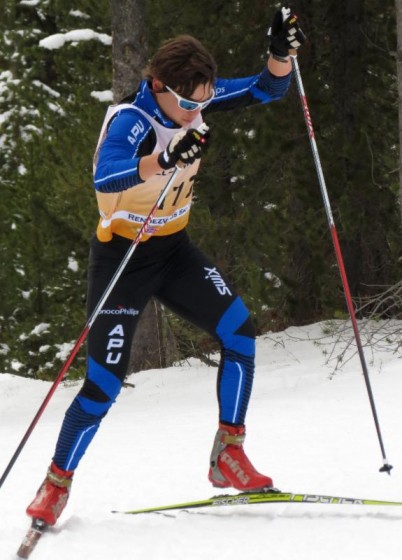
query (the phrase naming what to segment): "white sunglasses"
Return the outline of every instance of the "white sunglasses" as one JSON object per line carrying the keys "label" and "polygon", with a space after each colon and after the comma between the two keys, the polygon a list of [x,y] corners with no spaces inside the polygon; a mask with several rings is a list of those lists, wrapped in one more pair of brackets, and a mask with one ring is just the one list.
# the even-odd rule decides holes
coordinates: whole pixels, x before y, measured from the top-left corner
{"label": "white sunglasses", "polygon": [[172,89],[169,86],[165,85],[165,89],[172,93],[176,97],[179,108],[188,111],[193,111],[199,109],[203,109],[208,106],[210,102],[214,99],[215,95],[214,89],[212,90],[212,94],[207,100],[200,102],[195,101],[187,99],[183,97],[178,94]]}

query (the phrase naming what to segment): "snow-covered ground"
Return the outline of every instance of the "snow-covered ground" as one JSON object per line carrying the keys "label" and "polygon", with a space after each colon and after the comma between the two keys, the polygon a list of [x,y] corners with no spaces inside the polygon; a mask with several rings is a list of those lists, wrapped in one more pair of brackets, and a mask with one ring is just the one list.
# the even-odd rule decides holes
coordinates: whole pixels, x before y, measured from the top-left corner
{"label": "snow-covered ground", "polygon": [[[136,516],[113,514],[112,509],[131,509],[206,498],[216,494],[206,478],[210,450],[217,425],[217,408],[215,396],[215,370],[193,360],[185,366],[144,372],[129,377],[136,387],[123,390],[77,471],[69,504],[55,528],[43,537],[31,559],[84,560],[138,559],[157,560],[210,559],[251,560],[265,558],[277,560],[369,560],[398,559],[402,557],[402,508],[303,504],[242,506],[176,513],[171,518],[155,514]],[[356,354],[333,376],[333,362],[327,363],[323,350],[334,352],[333,337],[323,338],[323,323],[295,329],[259,337],[255,383],[247,421],[248,433],[245,448],[255,467],[272,477],[278,487],[286,491],[402,501],[402,360],[387,341],[365,351],[376,405],[389,462],[394,466],[391,476],[379,472],[382,459],[359,360]],[[45,474],[65,410],[78,390],[78,385],[59,387],[0,491],[2,519],[0,530],[0,560],[12,560],[29,523],[24,511]],[[4,470],[49,388],[48,383],[2,374],[0,378],[0,475]],[[342,343],[337,344],[334,356],[342,350]]]}

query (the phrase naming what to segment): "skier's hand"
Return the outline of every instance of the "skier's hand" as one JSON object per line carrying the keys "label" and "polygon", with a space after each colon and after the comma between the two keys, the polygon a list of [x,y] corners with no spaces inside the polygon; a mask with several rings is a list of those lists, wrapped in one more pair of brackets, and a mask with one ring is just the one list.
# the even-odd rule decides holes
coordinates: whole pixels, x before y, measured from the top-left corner
{"label": "skier's hand", "polygon": [[270,42],[270,52],[275,56],[282,58],[289,56],[289,50],[296,50],[305,42],[306,38],[298,23],[298,16],[297,16],[291,12],[290,8],[282,7],[274,16],[271,26],[268,31],[268,35]]}
{"label": "skier's hand", "polygon": [[164,169],[169,169],[177,165],[179,161],[186,165],[191,164],[201,157],[202,151],[207,145],[209,137],[209,128],[204,124],[200,130],[194,129],[190,129],[186,131],[181,131],[175,134],[164,151],[159,154],[158,159],[158,164]]}

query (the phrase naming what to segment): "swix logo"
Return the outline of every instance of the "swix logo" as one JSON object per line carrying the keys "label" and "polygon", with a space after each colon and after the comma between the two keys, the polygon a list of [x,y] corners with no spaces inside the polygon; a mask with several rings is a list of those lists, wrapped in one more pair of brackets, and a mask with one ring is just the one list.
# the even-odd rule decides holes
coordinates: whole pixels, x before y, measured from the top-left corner
{"label": "swix logo", "polygon": [[227,464],[231,471],[233,472],[243,485],[246,485],[249,481],[251,477],[247,476],[241,468],[238,461],[233,459],[225,450],[220,456],[222,462]]}
{"label": "swix logo", "polygon": [[215,268],[211,268],[203,267],[207,274],[204,279],[210,279],[213,283],[218,291],[222,295],[232,295],[232,294],[219,272]]}
{"label": "swix logo", "polygon": [[132,144],[135,144],[137,137],[140,133],[144,132],[145,128],[144,124],[142,122],[138,122],[137,124],[133,126],[128,137],[128,141]]}
{"label": "swix logo", "polygon": [[123,348],[124,342],[124,332],[123,327],[120,323],[112,329],[108,335],[108,341],[106,350],[108,353],[106,359],[106,363],[111,364],[118,364],[122,356],[122,352],[116,351],[114,350]]}

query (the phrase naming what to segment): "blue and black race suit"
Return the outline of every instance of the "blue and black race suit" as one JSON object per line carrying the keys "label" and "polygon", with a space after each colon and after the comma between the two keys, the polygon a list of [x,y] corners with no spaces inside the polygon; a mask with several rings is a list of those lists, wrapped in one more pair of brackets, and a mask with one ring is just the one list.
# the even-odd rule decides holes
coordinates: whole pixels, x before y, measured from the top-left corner
{"label": "blue and black race suit", "polygon": [[[67,411],[58,440],[53,460],[63,471],[75,469],[97,430],[101,421],[117,397],[126,374],[130,356],[132,337],[142,310],[151,297],[155,297],[167,307],[210,334],[221,345],[221,360],[218,373],[217,392],[219,407],[219,420],[227,424],[240,425],[244,424],[254,377],[255,334],[248,310],[223,272],[192,243],[184,228],[167,235],[154,236],[139,244],[88,334],[87,374],[83,386]],[[96,191],[102,193],[120,193],[129,189],[135,189],[143,182],[137,170],[139,158],[153,152],[157,140],[154,127],[141,112],[129,109],[120,111],[113,117],[99,152],[94,181]],[[202,113],[203,118],[217,112],[270,102],[281,98],[289,88],[290,76],[275,77],[265,68],[261,74],[241,79],[217,79],[215,86],[216,97]],[[111,240],[105,242],[94,236],[91,245],[88,290],[88,313],[92,312],[126,253],[132,241],[127,237],[113,233]],[[128,101],[166,128],[173,129],[178,127],[162,113],[153,96],[148,83],[144,80],[134,95]]]}

